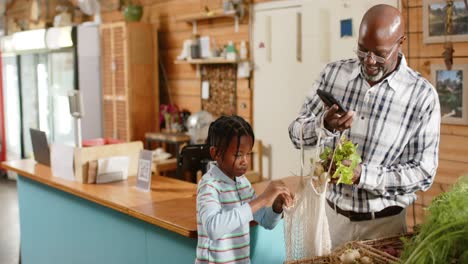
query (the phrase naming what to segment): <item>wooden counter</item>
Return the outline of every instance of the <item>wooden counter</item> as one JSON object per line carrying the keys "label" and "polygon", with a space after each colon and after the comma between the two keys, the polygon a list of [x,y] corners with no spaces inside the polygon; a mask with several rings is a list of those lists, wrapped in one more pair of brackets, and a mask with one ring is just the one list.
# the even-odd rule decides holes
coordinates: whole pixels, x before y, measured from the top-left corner
{"label": "wooden counter", "polygon": [[2,164],[3,168],[16,172],[22,176],[96,203],[142,220],[180,234],[184,236],[193,238],[197,237],[195,216],[196,214],[195,202],[197,185],[165,177],[153,177],[152,188],[152,192],[146,192],[139,190],[134,187],[136,183],[136,177],[131,177],[126,181],[103,184],[83,184],[62,179],[57,177],[53,177],[49,167],[36,163],[32,160],[23,160],[6,162]]}
{"label": "wooden counter", "polygon": [[[29,179],[82,198],[160,227],[190,238],[197,238],[196,211],[196,193],[197,185],[195,184],[165,177],[153,177],[152,188],[152,192],[146,192],[139,190],[134,187],[136,183],[136,177],[131,177],[127,180],[113,183],[101,184],[84,184],[66,180],[53,176],[50,168],[44,165],[38,164],[33,160],[21,160],[1,163],[3,168],[16,172],[20,175]],[[295,189],[297,185],[297,177],[290,177],[283,179],[291,189]],[[269,182],[267,181],[253,185],[257,194],[260,194],[265,189]]]}

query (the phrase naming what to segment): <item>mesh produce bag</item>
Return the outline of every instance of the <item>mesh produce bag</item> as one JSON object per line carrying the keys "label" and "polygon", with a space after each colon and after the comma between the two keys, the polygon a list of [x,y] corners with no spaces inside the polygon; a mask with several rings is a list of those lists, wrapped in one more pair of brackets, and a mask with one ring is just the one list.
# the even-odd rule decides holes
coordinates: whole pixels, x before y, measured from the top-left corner
{"label": "mesh produce bag", "polygon": [[295,195],[293,206],[284,209],[284,233],[286,252],[286,260],[288,261],[314,257],[329,254],[331,250],[331,241],[326,210],[327,173],[320,175],[314,176],[315,162],[319,156],[321,132],[318,133],[318,137],[316,150],[316,154],[313,158],[312,166],[309,177],[304,177],[304,153],[302,129],[301,127],[301,178],[299,188]]}

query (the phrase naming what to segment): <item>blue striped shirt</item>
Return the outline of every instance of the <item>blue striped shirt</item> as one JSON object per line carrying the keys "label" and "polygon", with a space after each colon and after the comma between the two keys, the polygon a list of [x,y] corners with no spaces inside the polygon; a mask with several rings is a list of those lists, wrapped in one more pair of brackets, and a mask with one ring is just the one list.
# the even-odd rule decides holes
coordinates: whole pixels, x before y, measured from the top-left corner
{"label": "blue striped shirt", "polygon": [[240,176],[234,180],[225,175],[217,166],[213,166],[202,178],[198,185],[197,198],[197,228],[198,234],[197,257],[195,263],[250,263],[250,232],[249,223],[253,220],[268,229],[272,229],[278,222],[281,218],[281,214],[275,214],[271,208],[263,208],[253,214],[250,206],[248,203],[257,197],[250,183],[246,177]]}
{"label": "blue striped shirt", "polygon": [[356,111],[351,129],[342,132],[358,146],[358,152],[362,157],[362,171],[359,183],[355,185],[332,185],[326,197],[342,209],[358,212],[376,212],[393,205],[405,207],[416,201],[415,191],[426,190],[432,185],[438,163],[438,152],[440,133],[440,109],[438,95],[432,85],[417,72],[408,67],[404,56],[400,54],[400,63],[396,70],[379,83],[371,87],[360,73],[360,62],[356,59],[343,60],[328,64],[314,84],[302,107],[299,116],[289,125],[289,135],[294,145],[299,149],[301,123],[304,122],[304,146],[316,146],[317,131],[323,131],[325,137],[323,142],[327,146],[334,148],[339,139],[337,135],[325,129],[323,125],[324,105],[316,94],[318,88],[332,93],[347,109]]}

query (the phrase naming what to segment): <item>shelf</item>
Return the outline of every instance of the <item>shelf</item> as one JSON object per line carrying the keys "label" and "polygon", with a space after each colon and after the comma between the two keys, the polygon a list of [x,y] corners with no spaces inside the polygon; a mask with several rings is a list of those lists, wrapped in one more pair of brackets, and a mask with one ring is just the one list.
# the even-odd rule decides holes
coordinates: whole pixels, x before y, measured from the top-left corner
{"label": "shelf", "polygon": [[233,18],[235,22],[234,28],[235,27],[234,31],[237,33],[238,32],[239,22],[239,17],[237,13],[235,12],[229,13],[225,13],[221,10],[216,10],[210,13],[201,13],[189,15],[181,16],[177,18],[176,19],[177,22],[183,21],[184,22],[191,23],[192,25],[192,30],[193,34],[197,34],[197,22],[199,21],[216,19],[217,18]]}
{"label": "shelf", "polygon": [[212,58],[210,59],[200,59],[180,60],[175,60],[174,63],[177,64],[192,64],[196,65],[205,64],[235,64],[243,61],[239,60],[229,60],[222,58]]}
{"label": "shelf", "polygon": [[[234,12],[232,13],[226,13],[228,14],[222,13],[215,13],[211,15],[208,13],[202,13],[183,16],[177,18],[176,21],[183,21],[189,23],[197,22],[198,21],[214,19],[219,18],[234,18],[236,17],[236,13]],[[219,11],[217,12],[221,12],[223,11]]]}

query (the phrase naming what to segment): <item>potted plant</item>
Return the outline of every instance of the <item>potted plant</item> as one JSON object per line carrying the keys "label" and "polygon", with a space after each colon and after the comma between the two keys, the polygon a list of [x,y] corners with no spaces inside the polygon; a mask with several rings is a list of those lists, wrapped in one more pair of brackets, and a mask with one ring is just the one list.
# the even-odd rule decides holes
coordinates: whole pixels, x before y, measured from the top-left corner
{"label": "potted plant", "polygon": [[121,0],[121,2],[123,9],[123,13],[126,21],[129,22],[133,22],[140,21],[141,18],[143,14],[143,8],[141,4],[134,0]]}

